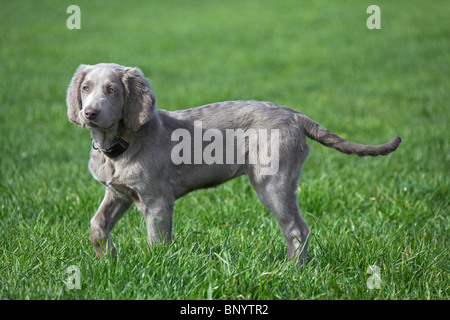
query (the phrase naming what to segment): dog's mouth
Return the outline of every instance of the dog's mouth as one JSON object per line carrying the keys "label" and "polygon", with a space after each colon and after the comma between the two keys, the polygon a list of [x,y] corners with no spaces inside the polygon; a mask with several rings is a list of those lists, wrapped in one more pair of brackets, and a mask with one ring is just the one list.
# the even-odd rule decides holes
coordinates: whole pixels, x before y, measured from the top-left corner
{"label": "dog's mouth", "polygon": [[84,118],[82,118],[82,121],[85,128],[92,129],[96,129],[100,128],[99,126],[92,121],[90,120],[88,120]]}
{"label": "dog's mouth", "polygon": [[86,127],[91,128],[101,128],[93,122],[91,121],[87,121],[89,122],[85,122]]}
{"label": "dog's mouth", "polygon": [[110,130],[114,127],[114,122],[112,125],[105,127],[106,126],[102,126],[90,120],[85,120],[87,121],[84,121],[85,128],[90,129],[96,129],[101,131],[105,131],[106,132]]}
{"label": "dog's mouth", "polygon": [[82,122],[83,122],[85,127],[89,129],[104,129],[100,125],[92,120],[87,119],[83,116],[81,116]]}

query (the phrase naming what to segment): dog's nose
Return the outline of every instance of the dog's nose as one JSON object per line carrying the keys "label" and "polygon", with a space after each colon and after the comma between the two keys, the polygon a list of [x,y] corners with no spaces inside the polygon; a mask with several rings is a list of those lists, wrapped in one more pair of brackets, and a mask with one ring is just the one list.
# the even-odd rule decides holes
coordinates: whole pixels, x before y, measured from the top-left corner
{"label": "dog's nose", "polygon": [[94,120],[98,115],[99,114],[98,110],[96,110],[90,107],[89,107],[84,110],[84,114],[86,118],[86,119],[90,120]]}

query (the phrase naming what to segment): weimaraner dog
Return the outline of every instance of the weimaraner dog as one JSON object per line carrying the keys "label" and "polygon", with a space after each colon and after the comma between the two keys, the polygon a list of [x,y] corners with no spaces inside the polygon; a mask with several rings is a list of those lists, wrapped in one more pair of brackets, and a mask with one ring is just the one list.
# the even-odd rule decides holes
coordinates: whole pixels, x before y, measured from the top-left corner
{"label": "weimaraner dog", "polygon": [[[109,233],[133,202],[145,217],[149,244],[168,243],[172,240],[173,210],[175,200],[194,190],[216,186],[238,176],[247,174],[260,200],[274,215],[281,228],[286,241],[288,258],[297,258],[301,264],[305,259],[309,241],[309,229],[300,214],[296,193],[302,165],[309,152],[306,137],[344,153],[365,156],[387,155],[397,149],[401,141],[400,137],[395,137],[391,142],[381,145],[363,145],[347,141],[319,125],[307,117],[287,107],[259,101],[234,101],[215,103],[200,107],[172,112],[156,109],[156,99],[147,80],[139,69],[104,63],[95,65],[80,65],[72,78],[67,94],[68,117],[70,122],[91,130],[92,147],[89,168],[93,176],[105,186],[106,191],[103,201],[91,221],[91,240],[98,256],[114,250]],[[261,155],[266,154],[265,162]]]}

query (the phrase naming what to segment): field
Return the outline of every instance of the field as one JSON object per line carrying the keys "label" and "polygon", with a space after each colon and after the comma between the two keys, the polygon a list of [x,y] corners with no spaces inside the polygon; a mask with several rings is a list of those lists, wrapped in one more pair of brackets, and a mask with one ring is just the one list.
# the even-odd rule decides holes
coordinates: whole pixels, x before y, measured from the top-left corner
{"label": "field", "polygon": [[[381,29],[369,30],[366,25],[368,1],[234,1],[75,1],[13,1],[1,3],[0,14],[0,299],[287,299],[399,300],[408,299],[450,299],[449,133],[450,111],[450,6],[448,1],[376,1],[381,9]],[[309,256],[302,268],[287,259],[284,238],[272,214],[260,203],[246,176],[215,188],[194,192],[176,202],[174,221],[174,242],[168,247],[147,248],[144,216],[133,206],[112,231],[113,242],[122,251],[118,257],[96,257],[89,239],[89,223],[101,200],[105,189],[90,176],[87,166],[91,146],[89,132],[67,122],[65,95],[71,78],[78,65],[111,62],[138,67],[151,79],[160,109],[176,110],[224,100],[258,99],[292,107],[344,138],[366,144],[388,143],[396,134],[404,140],[397,152],[386,157],[366,158],[345,155],[310,140],[311,152],[298,187],[300,209],[311,230]],[[67,29],[67,6],[77,4],[81,11],[81,29]],[[68,266],[78,266],[80,289],[70,289]],[[377,266],[377,274],[367,273],[369,266]]]}

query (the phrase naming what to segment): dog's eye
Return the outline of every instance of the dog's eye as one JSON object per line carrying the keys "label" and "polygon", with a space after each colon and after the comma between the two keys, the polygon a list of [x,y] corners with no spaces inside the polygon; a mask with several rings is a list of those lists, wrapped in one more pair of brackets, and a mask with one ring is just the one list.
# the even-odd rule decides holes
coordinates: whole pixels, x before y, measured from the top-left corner
{"label": "dog's eye", "polygon": [[117,92],[114,88],[109,88],[108,91],[108,93],[113,94]]}
{"label": "dog's eye", "polygon": [[85,86],[82,88],[84,92],[85,90],[86,92],[89,91],[89,87],[88,86]]}

